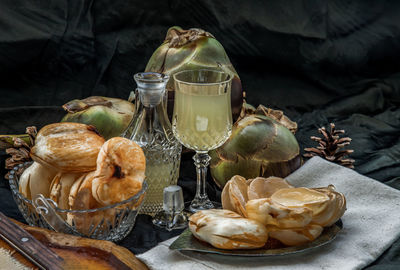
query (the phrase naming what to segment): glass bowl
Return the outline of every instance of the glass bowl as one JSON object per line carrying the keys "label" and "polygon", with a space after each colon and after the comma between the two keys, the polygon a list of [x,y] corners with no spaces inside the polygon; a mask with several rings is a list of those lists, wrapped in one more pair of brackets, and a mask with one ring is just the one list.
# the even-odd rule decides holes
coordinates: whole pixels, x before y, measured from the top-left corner
{"label": "glass bowl", "polygon": [[10,171],[9,178],[9,182],[13,197],[21,213],[29,225],[50,229],[59,232],[96,239],[115,241],[123,240],[131,231],[135,223],[136,217],[142,205],[147,187],[146,181],[143,182],[142,189],[135,195],[128,199],[115,204],[95,209],[77,210],[60,209],[54,201],[39,194],[30,200],[19,192],[19,177],[16,171],[27,168],[33,163],[32,162],[21,164],[15,167]]}

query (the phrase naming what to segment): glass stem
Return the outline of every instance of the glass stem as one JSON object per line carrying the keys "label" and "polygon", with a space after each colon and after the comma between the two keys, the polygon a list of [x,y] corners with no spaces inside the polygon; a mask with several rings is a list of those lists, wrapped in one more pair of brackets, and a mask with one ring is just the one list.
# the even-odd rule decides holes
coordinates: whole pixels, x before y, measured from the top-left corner
{"label": "glass stem", "polygon": [[197,181],[196,194],[191,204],[191,210],[196,211],[204,209],[209,209],[214,207],[210,200],[208,198],[206,191],[206,186],[207,168],[211,159],[208,153],[196,152],[193,158],[197,173]]}

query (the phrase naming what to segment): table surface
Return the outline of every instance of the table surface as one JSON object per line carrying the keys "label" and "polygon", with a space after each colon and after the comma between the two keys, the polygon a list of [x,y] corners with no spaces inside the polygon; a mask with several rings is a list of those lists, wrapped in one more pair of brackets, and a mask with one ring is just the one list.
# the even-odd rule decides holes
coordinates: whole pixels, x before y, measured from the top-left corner
{"label": "table surface", "polygon": [[[132,232],[124,239],[117,244],[119,244],[131,250],[135,254],[140,254],[150,249],[155,246],[160,242],[180,234],[184,230],[176,230],[169,232],[153,225],[151,216],[143,214],[139,214],[137,217],[135,226]],[[185,201],[189,201],[193,198],[195,190],[195,169],[191,159],[192,153],[182,155],[181,172],[178,184],[183,188],[184,198]],[[0,181],[0,211],[6,215],[19,221],[26,223],[19,211],[13,199],[9,188],[8,181],[4,179],[3,181]],[[211,180],[207,184],[207,188],[210,199],[214,201],[220,201],[220,191]]]}
{"label": "table surface", "polygon": [[[184,230],[177,230],[170,232],[159,228],[153,225],[151,221],[151,216],[141,214],[137,216],[135,227],[132,232],[124,239],[118,243],[118,244],[127,248],[135,254],[140,254],[150,249],[155,246],[160,242],[164,241],[180,234]],[[191,158],[191,153],[182,155],[181,170],[181,176],[178,183],[183,188],[185,201],[189,201],[193,196],[195,191],[194,168]],[[400,269],[400,240],[399,240],[389,249],[375,262],[365,269]],[[10,192],[7,181],[0,181],[0,210],[6,215],[19,221],[25,222],[23,218],[19,212]],[[213,200],[220,200],[220,191],[213,182],[209,179],[207,186],[209,196]]]}

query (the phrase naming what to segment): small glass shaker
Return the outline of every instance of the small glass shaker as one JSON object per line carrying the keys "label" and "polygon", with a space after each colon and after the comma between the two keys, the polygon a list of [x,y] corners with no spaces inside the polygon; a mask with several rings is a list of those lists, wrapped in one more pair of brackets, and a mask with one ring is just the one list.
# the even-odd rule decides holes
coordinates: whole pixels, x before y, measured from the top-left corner
{"label": "small glass shaker", "polygon": [[163,209],[157,213],[153,219],[153,224],[159,227],[164,228],[169,231],[176,229],[184,229],[187,225],[187,218],[183,210],[185,209],[182,191],[181,187],[177,185],[172,185],[165,188],[163,192]]}

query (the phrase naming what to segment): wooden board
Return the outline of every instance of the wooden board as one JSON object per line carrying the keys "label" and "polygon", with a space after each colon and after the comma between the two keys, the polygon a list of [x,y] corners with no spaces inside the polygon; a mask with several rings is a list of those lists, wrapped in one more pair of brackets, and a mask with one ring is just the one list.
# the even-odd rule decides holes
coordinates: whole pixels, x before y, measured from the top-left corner
{"label": "wooden board", "polygon": [[[59,256],[65,260],[62,268],[67,269],[103,270],[108,269],[139,269],[148,270],[147,266],[139,260],[127,249],[117,245],[109,241],[89,239],[55,232],[45,229],[37,227],[32,227],[12,220],[26,230],[35,238],[51,249]],[[39,269],[34,265],[17,252],[8,244],[0,239],[0,247],[11,251],[14,258],[23,264],[33,269]]]}
{"label": "wooden board", "polygon": [[11,246],[17,249],[19,253],[23,254],[27,258],[32,262],[42,269],[63,270],[62,266],[64,262],[64,260],[45,245],[39,241],[35,238],[23,228],[12,221],[6,216],[0,212],[0,238]]}

